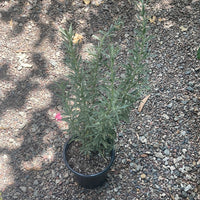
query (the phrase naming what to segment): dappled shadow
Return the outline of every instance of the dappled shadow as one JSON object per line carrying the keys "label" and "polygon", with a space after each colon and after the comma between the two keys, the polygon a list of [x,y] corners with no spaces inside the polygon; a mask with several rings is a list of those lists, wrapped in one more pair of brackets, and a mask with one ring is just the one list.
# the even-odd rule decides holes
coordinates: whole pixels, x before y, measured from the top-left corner
{"label": "dappled shadow", "polygon": [[[29,182],[28,180],[36,180],[36,175],[42,177],[44,172],[43,170],[48,170],[50,164],[58,162],[61,160],[62,154],[59,149],[59,144],[55,142],[57,137],[59,137],[59,134],[62,134],[60,130],[57,126],[55,122],[48,117],[47,113],[48,107],[46,109],[34,112],[32,116],[31,120],[19,133],[18,137],[23,136],[23,142],[19,148],[9,150],[8,148],[4,149],[0,148],[0,152],[4,154],[4,155],[8,155],[10,162],[8,163],[12,170],[13,180],[13,185],[7,186],[3,193],[3,197],[5,193],[6,199],[11,199],[14,197],[10,194],[9,196],[9,190],[13,190],[13,187],[15,187],[16,193],[18,196],[21,192],[20,186],[23,186],[27,188],[27,192],[31,197],[33,194],[33,182]],[[50,174],[47,176],[50,178]],[[43,195],[47,195],[44,192]],[[39,195],[42,197],[42,194]]]}
{"label": "dappled shadow", "polygon": [[[56,166],[56,163],[63,163],[62,156],[62,142],[59,138],[63,133],[49,113],[48,115],[49,110],[61,104],[61,100],[57,97],[60,93],[56,86],[55,81],[44,88],[51,92],[51,101],[48,106],[42,109],[34,109],[34,111],[26,114],[31,116],[28,122],[20,130],[14,131],[11,130],[11,136],[15,131],[15,139],[21,138],[19,139],[22,140],[21,145],[9,150],[10,138],[9,134],[4,136],[8,138],[8,145],[0,149],[1,154],[8,156],[9,158],[7,165],[11,167],[11,173],[13,177],[13,182],[7,185],[4,189],[2,196],[5,199],[21,198],[22,197],[21,193],[24,192],[24,199],[29,198],[36,198],[40,187],[34,182],[36,179],[47,184],[47,191],[48,189],[48,179],[52,179],[52,181],[55,185],[52,187],[56,188],[56,180],[59,178],[58,173],[54,171],[59,169],[59,174],[64,174],[66,170],[64,167],[62,168]],[[37,0],[28,2],[36,2],[31,5],[27,5],[27,1],[19,0],[6,11],[0,8],[1,18],[2,21],[7,22],[13,21],[13,29],[10,35],[14,37],[21,34],[24,30],[26,25],[29,21],[33,21],[39,29],[39,36],[35,43],[35,47],[39,47],[46,38],[51,42],[55,41],[56,30],[53,28],[53,24],[57,17],[62,17],[71,3],[62,3],[58,1],[52,1],[47,10],[46,14],[49,18],[46,24],[40,15],[41,13],[42,1]],[[26,105],[27,100],[32,91],[40,87],[39,83],[32,81],[38,78],[45,79],[49,79],[48,68],[48,62],[42,53],[38,53],[34,51],[31,54],[31,61],[33,65],[28,74],[20,80],[13,82],[15,87],[6,93],[6,95],[0,103],[0,117],[4,115],[8,109],[22,110]],[[4,64],[1,68],[1,74],[0,79],[5,80],[8,69],[8,65]],[[73,18],[66,22],[66,26],[68,29],[70,23],[71,24],[76,27],[75,19]],[[63,82],[66,87],[63,89],[69,89],[67,82],[63,79],[57,79],[59,83]],[[46,194],[46,191],[41,191],[39,199],[52,194]],[[12,196],[14,189],[16,196]],[[98,31],[100,28],[95,29],[96,23],[93,28]],[[29,11],[27,6],[31,6]],[[44,170],[46,174],[46,178],[44,175]],[[86,19],[89,24],[90,22]]]}
{"label": "dappled shadow", "polygon": [[[15,83],[15,89],[8,92],[6,96],[2,101],[0,104],[0,116],[1,116],[3,112],[10,108],[14,108],[17,109],[22,108],[22,107],[25,103],[30,92],[35,89],[40,85],[36,83],[32,83],[32,82],[30,79],[35,76],[46,78],[48,75],[46,71],[46,61],[44,57],[41,54],[37,53],[33,53],[32,58],[33,61],[36,66],[35,69],[31,70],[31,71],[26,77],[19,81]],[[4,72],[7,68],[7,67],[5,64],[4,68]]]}
{"label": "dappled shadow", "polygon": [[37,66],[36,69],[32,70],[30,74],[30,77],[36,76],[44,78],[47,78],[48,77],[47,68],[47,62],[43,55],[39,53],[33,53],[32,55],[32,59],[33,63]]}
{"label": "dappled shadow", "polygon": [[[19,0],[18,3],[19,4],[16,4],[8,9],[7,11],[2,11],[2,10],[0,11],[1,15],[1,20],[6,21],[4,22],[9,22],[12,18],[16,19],[22,14],[24,5],[25,3],[25,1],[21,0]],[[3,0],[0,2],[4,2]]]}
{"label": "dappled shadow", "polygon": [[[153,9],[156,17],[165,18],[167,18],[165,19],[171,21],[175,24],[180,26],[181,25],[185,25],[182,23],[187,23],[191,16],[197,14],[195,18],[199,19],[197,18],[199,17],[198,13],[199,13],[200,2],[195,0],[194,1],[190,0],[186,0],[182,1],[178,0],[166,0],[168,1],[163,0],[159,1],[154,0],[150,2],[149,3]],[[186,25],[190,25],[188,24],[184,24]],[[194,12],[195,10],[195,14]]]}
{"label": "dappled shadow", "polygon": [[68,11],[68,9],[71,5],[71,2],[69,1],[64,1],[60,2],[56,0],[51,0],[51,3],[48,9],[47,14],[53,21],[55,21],[57,17],[62,17],[64,13]]}
{"label": "dappled shadow", "polygon": [[8,82],[9,78],[8,72],[9,68],[9,64],[5,63],[7,64],[2,64],[4,65],[0,66],[0,80],[7,80]]}
{"label": "dappled shadow", "polygon": [[[12,166],[14,178],[14,183],[6,188],[4,192],[6,199],[13,199],[13,197],[9,196],[9,192],[15,187],[16,193],[16,200],[21,192],[20,186],[25,186],[28,188],[26,194],[31,196],[35,192],[33,184],[34,180],[38,179],[46,182],[47,186],[44,187],[48,188],[48,179],[52,179],[52,182],[59,178],[58,175],[53,175],[52,170],[57,169],[61,175],[65,168],[59,169],[56,168],[56,162],[62,162],[62,143],[57,139],[62,132],[58,126],[48,113],[49,109],[61,105],[61,101],[58,96],[60,93],[55,81],[45,87],[52,93],[50,104],[42,109],[34,110],[29,121],[19,132],[18,137],[23,137],[23,142],[19,148],[10,150],[7,148],[0,148],[0,152],[10,155],[10,160],[9,165]],[[55,42],[56,30],[53,25],[58,16],[61,18],[69,9],[73,10],[72,6],[70,2],[52,0],[47,9],[46,7],[46,14],[49,18],[46,24],[41,17],[42,1],[37,0],[28,6],[26,0],[19,0],[6,11],[2,11],[0,7],[1,21],[8,22],[12,20],[16,23],[15,24],[13,29],[12,36],[16,36],[23,32],[26,25],[29,21],[33,21],[39,29],[39,37],[35,43],[35,47],[39,47],[46,38],[51,42]],[[47,79],[49,78],[47,61],[43,54],[35,52],[31,52],[31,59],[34,64],[34,69],[31,69],[29,74],[15,83],[15,88],[7,93],[5,98],[0,103],[0,118],[7,109],[20,109],[25,105],[28,95],[34,90],[39,87],[39,83],[33,83],[31,78],[38,78]],[[95,7],[99,12],[87,14],[88,18],[84,17],[86,23],[82,30],[85,34],[87,38],[86,41],[90,40],[92,35],[103,29],[108,29],[108,27],[116,21],[115,16],[118,15],[125,23],[123,28],[125,32],[129,33],[129,27],[133,28],[136,23],[133,19],[136,12],[133,6],[127,6],[119,1],[114,2],[110,1],[105,6]],[[10,80],[8,73],[9,65],[5,63],[0,68],[0,80]],[[184,13],[177,13],[174,7],[170,12],[171,13],[167,18],[181,24],[177,19],[184,16]],[[78,22],[73,18],[65,22],[65,26],[67,30],[72,23],[74,29],[76,29]],[[64,82],[65,89],[69,89],[66,80],[62,79],[58,79],[58,83]],[[50,157],[46,156],[45,151],[49,149],[51,146],[52,155]],[[49,195],[43,191],[38,198],[42,198]],[[119,35],[121,41],[125,39],[125,35]],[[46,177],[44,177],[44,170],[47,172]],[[64,52],[64,45],[62,44],[61,48]],[[184,2],[181,6],[188,6]],[[197,2],[191,6],[198,6]],[[25,11],[30,7],[27,14]],[[37,191],[40,186],[37,186]]]}
{"label": "dappled shadow", "polygon": [[[23,32],[27,23],[30,21],[34,22],[39,29],[40,33],[39,40],[35,43],[35,47],[36,46],[40,45],[42,41],[46,38],[48,38],[50,42],[54,42],[55,40],[55,33],[56,31],[54,27],[53,28],[53,23],[58,17],[62,18],[62,17],[67,11],[71,4],[71,1],[69,1],[58,2],[60,1],[52,0],[50,3],[48,8],[47,6],[43,4],[41,0],[29,1],[23,0],[19,0],[14,2],[12,6],[7,10],[5,10],[7,11],[0,9],[1,18],[0,19],[1,20],[5,22],[9,22],[12,20],[13,24],[14,22],[14,27],[12,33],[11,31],[11,35],[15,36],[18,35]],[[47,17],[43,16],[42,11],[43,7],[45,7]],[[43,19],[47,18],[45,21]],[[4,2],[6,1],[1,1]]]}
{"label": "dappled shadow", "polygon": [[6,97],[2,102],[0,105],[0,115],[6,110],[9,108],[21,108],[25,103],[27,95],[31,92],[30,91],[36,88],[37,88],[38,84],[32,84],[28,79],[27,81],[27,76],[25,79],[20,81],[16,83],[16,88],[8,93]]}
{"label": "dappled shadow", "polygon": [[[52,170],[56,168],[56,163],[59,162],[65,164],[62,160],[62,148],[60,145],[60,138],[63,133],[60,128],[57,124],[51,112],[51,109],[61,104],[61,100],[58,95],[61,95],[61,91],[56,84],[61,83],[65,86],[64,90],[68,89],[68,85],[67,81],[63,79],[59,79],[58,81],[50,83],[45,87],[52,93],[51,102],[44,109],[40,109],[36,110],[31,114],[31,118],[27,124],[19,131],[15,138],[20,138],[20,140],[23,140],[19,147],[15,148],[9,148],[9,144],[5,145],[0,148],[1,155],[9,159],[5,164],[9,165],[10,173],[13,177],[2,177],[6,179],[11,179],[4,183],[10,182],[7,187],[3,189],[3,194],[2,194],[5,199],[12,199],[13,197],[9,191],[15,188],[16,193],[16,197],[22,192],[23,188],[26,188],[26,194],[31,196],[36,195],[36,191],[33,189],[36,185],[33,188],[33,182],[27,180],[35,180],[39,177],[43,179],[43,180],[47,180],[47,178],[43,177],[44,171],[48,172],[49,168],[53,165]],[[19,97],[14,95],[8,95],[6,100],[10,102],[10,104],[6,105],[4,100],[4,106],[18,108],[24,104],[24,100],[26,100],[26,96],[35,86],[35,89],[38,85],[33,85],[30,89],[30,79],[32,74],[37,74],[37,71],[33,72],[33,70],[25,79],[17,83],[19,85],[13,93],[19,93],[26,88],[24,95]],[[57,177],[51,170],[48,174],[48,179],[52,178],[54,183]],[[47,195],[44,190],[43,193],[40,193],[40,198]],[[64,174],[65,167],[61,170]],[[22,103],[18,103],[19,98],[21,98],[20,101]],[[6,142],[10,143],[9,138]],[[37,189],[37,192],[42,192]]]}
{"label": "dappled shadow", "polygon": [[[59,92],[56,88],[56,83],[52,83],[47,86],[47,89],[52,93],[51,102],[43,109],[34,110],[30,119],[28,123],[19,131],[15,137],[17,139],[23,140],[22,144],[18,147],[13,149],[9,149],[9,144],[0,148],[1,156],[3,155],[5,158],[9,158],[7,163],[11,171],[9,171],[13,177],[13,182],[8,180],[8,183],[4,189],[3,194],[3,198],[10,199],[16,198],[9,192],[14,187],[16,191],[16,195],[22,192],[20,186],[32,187],[33,182],[30,186],[25,182],[29,179],[34,180],[36,175],[43,177],[43,170],[47,170],[52,163],[52,162],[62,162],[62,148],[60,148],[60,144],[56,138],[58,134],[63,134],[55,122],[55,120],[50,117],[48,113],[48,110],[61,104],[61,103],[57,96]],[[39,47],[46,38],[51,42],[55,42],[56,29],[52,26],[57,17],[62,17],[70,3],[55,1],[51,1],[46,13],[48,17],[47,22],[44,22],[44,18],[41,18],[42,1],[37,0],[35,1],[30,1],[21,0],[13,2],[15,3],[6,10],[0,9],[0,20],[8,23],[13,22],[13,28],[9,36],[15,37],[23,32],[27,23],[31,21],[34,22],[39,30],[39,37],[35,43],[35,47]],[[28,74],[20,80],[14,83],[14,88],[7,92],[5,96],[0,103],[0,117],[8,110],[11,109],[21,110],[25,106],[27,99],[31,92],[40,87],[39,83],[33,82],[33,78],[41,78],[45,79],[49,78],[47,61],[43,54],[35,52],[31,52],[31,60],[34,65]],[[8,74],[9,66],[6,62],[0,68],[0,80],[11,80]],[[29,188],[27,192],[31,193],[34,191]],[[10,141],[10,137],[6,135],[4,136],[8,138],[8,144]],[[3,179],[7,179],[8,174],[6,175]],[[41,193],[39,198],[42,198]],[[3,128],[3,135],[5,130]],[[1,2],[7,2],[5,1],[0,1]]]}
{"label": "dappled shadow", "polygon": [[47,37],[49,38],[50,42],[54,42],[55,34],[57,33],[55,33],[56,31],[53,27],[52,29],[52,24],[50,21],[50,24],[46,25],[48,24],[39,23],[38,25],[41,31],[40,32],[40,37],[38,41],[36,42],[35,46],[39,46],[43,40]]}
{"label": "dappled shadow", "polygon": [[62,79],[58,79],[57,81],[52,83],[47,86],[47,88],[53,95],[51,99],[51,105],[52,103],[51,107],[58,105],[63,105],[63,99],[64,101],[63,96],[64,92],[70,89],[70,85],[68,81],[69,80]]}

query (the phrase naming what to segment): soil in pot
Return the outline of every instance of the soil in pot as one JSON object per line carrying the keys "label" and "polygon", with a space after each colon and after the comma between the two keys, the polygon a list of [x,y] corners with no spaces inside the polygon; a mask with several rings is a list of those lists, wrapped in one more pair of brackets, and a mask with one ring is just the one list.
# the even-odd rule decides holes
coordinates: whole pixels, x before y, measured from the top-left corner
{"label": "soil in pot", "polygon": [[111,157],[109,156],[104,157],[95,153],[91,154],[90,156],[86,156],[82,153],[80,152],[80,148],[81,144],[75,141],[71,143],[67,152],[68,162],[71,168],[75,171],[79,173],[87,175],[94,174],[98,173],[102,171],[109,165]]}

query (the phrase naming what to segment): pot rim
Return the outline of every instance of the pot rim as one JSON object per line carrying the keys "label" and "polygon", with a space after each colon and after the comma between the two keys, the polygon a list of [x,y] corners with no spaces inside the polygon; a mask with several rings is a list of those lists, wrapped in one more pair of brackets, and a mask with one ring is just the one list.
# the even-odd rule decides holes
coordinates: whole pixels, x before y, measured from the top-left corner
{"label": "pot rim", "polygon": [[69,146],[72,141],[69,141],[72,139],[70,139],[65,143],[64,147],[63,154],[64,161],[67,167],[75,174],[79,176],[85,177],[86,178],[93,177],[103,174],[109,170],[114,161],[115,157],[115,151],[116,150],[112,149],[111,154],[110,158],[111,156],[111,158],[109,163],[105,169],[104,170],[94,174],[87,174],[89,175],[82,174],[78,172],[71,168],[69,164],[68,163],[66,156],[66,153]]}

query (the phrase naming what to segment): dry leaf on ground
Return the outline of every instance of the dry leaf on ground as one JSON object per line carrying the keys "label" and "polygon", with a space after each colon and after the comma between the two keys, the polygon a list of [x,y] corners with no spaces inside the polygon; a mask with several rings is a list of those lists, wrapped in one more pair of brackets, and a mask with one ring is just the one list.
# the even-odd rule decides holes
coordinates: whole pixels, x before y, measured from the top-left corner
{"label": "dry leaf on ground", "polygon": [[13,28],[13,20],[11,19],[9,23],[10,23],[10,27]]}
{"label": "dry leaf on ground", "polygon": [[15,52],[17,53],[28,53],[28,51],[20,49]]}
{"label": "dry leaf on ground", "polygon": [[180,30],[183,32],[187,31],[188,28],[183,27],[185,26],[180,26]]}
{"label": "dry leaf on ground", "polygon": [[147,154],[141,154],[141,157],[144,158],[148,156]]}
{"label": "dry leaf on ground", "polygon": [[83,0],[83,1],[86,5],[90,4],[90,0]]}
{"label": "dry leaf on ground", "polygon": [[141,112],[144,106],[144,105],[147,101],[150,96],[151,95],[146,96],[140,103],[139,108],[138,106],[138,111]]}
{"label": "dry leaf on ground", "polygon": [[150,23],[154,23],[155,25],[156,18],[157,20],[156,16],[153,16],[153,17],[149,19]]}
{"label": "dry leaf on ground", "polygon": [[160,22],[165,21],[165,18],[158,18],[159,23]]}
{"label": "dry leaf on ground", "polygon": [[94,4],[97,6],[98,6],[103,3],[105,2],[102,0],[94,0],[93,3]]}
{"label": "dry leaf on ground", "polygon": [[81,44],[83,37],[83,36],[79,34],[76,33],[73,39],[73,44],[77,44],[79,41]]}

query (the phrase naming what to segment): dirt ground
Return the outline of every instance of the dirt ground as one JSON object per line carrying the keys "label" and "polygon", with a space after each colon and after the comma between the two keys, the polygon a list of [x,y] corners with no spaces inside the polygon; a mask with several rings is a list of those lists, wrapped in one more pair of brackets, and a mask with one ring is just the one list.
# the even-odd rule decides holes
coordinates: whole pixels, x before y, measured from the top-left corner
{"label": "dirt ground", "polygon": [[200,46],[200,0],[149,0],[147,6],[149,33],[153,38],[149,45],[152,56],[147,60],[149,71],[149,81],[151,89],[148,94],[144,94],[141,99],[149,94],[150,96],[142,111],[138,112],[139,100],[130,117],[130,123],[120,125],[116,147],[116,160],[108,176],[108,180],[102,187],[92,190],[82,188],[75,183],[72,175],[65,166],[62,156],[63,146],[69,136],[64,130],[67,124],[55,120],[55,114],[62,111],[61,102],[57,96],[56,83],[65,79],[68,72],[67,65],[63,63],[65,53],[60,28],[68,29],[71,23],[78,34],[83,35],[83,48],[95,42],[93,35],[97,35],[99,30],[105,30],[119,18],[124,24],[117,34],[116,41],[122,49],[117,61],[121,62],[127,59],[127,50],[134,46],[134,33],[136,25],[136,16],[137,12],[131,0],[93,0],[87,5],[81,0],[68,1],[62,0],[0,0],[0,7],[0,199],[7,200],[39,200],[44,199],[51,200],[95,200],[180,200],[184,199],[193,200],[200,200],[200,62],[196,56],[197,51]]}

